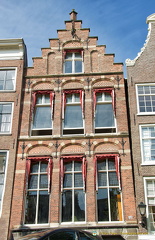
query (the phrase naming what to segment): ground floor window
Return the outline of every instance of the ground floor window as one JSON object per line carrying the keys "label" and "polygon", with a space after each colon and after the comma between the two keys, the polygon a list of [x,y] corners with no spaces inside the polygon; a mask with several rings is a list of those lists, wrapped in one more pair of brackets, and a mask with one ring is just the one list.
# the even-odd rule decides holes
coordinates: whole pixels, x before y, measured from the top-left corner
{"label": "ground floor window", "polygon": [[66,163],[65,161],[63,165],[64,169],[63,179],[62,194],[62,222],[74,222],[85,221],[85,193],[84,188],[83,173],[82,168],[83,170],[83,165],[82,161],[67,161]]}
{"label": "ground floor window", "polygon": [[7,151],[0,151],[0,211],[2,207],[2,201],[4,193],[5,178],[6,172],[6,165],[7,155]]}
{"label": "ground floor window", "polygon": [[40,161],[36,162],[36,161],[31,163],[31,167],[30,171],[29,178],[27,193],[25,211],[25,224],[35,224],[48,223],[49,213],[49,202],[48,181],[48,170],[47,172],[48,166],[48,162]]}
{"label": "ground floor window", "polygon": [[105,157],[107,158],[102,157],[97,160],[97,198],[97,209],[98,221],[122,221],[122,210],[121,199],[120,188],[119,184],[118,173],[116,170],[116,162],[115,157]]}
{"label": "ground floor window", "polygon": [[151,232],[155,232],[155,179],[147,178],[149,179],[146,179],[145,183],[146,189],[145,194],[146,192],[146,203],[147,207],[148,221],[148,230]]}

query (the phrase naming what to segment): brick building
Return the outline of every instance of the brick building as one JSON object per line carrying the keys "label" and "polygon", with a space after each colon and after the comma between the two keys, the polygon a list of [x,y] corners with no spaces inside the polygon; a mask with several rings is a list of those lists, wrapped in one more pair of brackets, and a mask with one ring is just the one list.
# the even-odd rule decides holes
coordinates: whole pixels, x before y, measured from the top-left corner
{"label": "brick building", "polygon": [[17,152],[17,140],[19,129],[20,122],[21,96],[22,87],[23,73],[24,64],[26,64],[26,54],[25,47],[24,43],[22,39],[1,39],[0,42],[0,239],[7,239],[9,232],[10,216],[12,197],[14,175],[16,154]]}
{"label": "brick building", "polygon": [[[141,51],[134,60],[126,59],[128,78],[127,82],[128,84],[129,103],[130,115],[131,135],[132,143],[133,165],[136,195],[136,207],[141,203],[145,203],[146,207],[146,214],[142,219],[138,210],[139,235],[139,239],[154,239],[155,229],[155,161],[155,116],[155,14],[151,14],[147,19],[148,29],[148,35],[144,46]],[[146,233],[148,235],[143,235]]]}
{"label": "brick building", "polygon": [[50,48],[42,48],[42,57],[33,58],[33,67],[27,67],[24,79],[21,125],[18,141],[18,146],[15,175],[14,190],[12,202],[12,211],[10,227],[15,238],[29,232],[47,228],[66,227],[77,227],[96,232],[101,235],[122,235],[124,239],[135,239],[137,232],[137,223],[131,161],[125,95],[124,80],[123,76],[122,63],[114,63],[114,54],[105,54],[106,45],[97,45],[98,38],[89,36],[90,29],[82,27],[82,21],[77,19],[77,13],[73,10],[70,14],[70,20],[65,22],[66,29],[58,30],[58,38],[50,39]]}

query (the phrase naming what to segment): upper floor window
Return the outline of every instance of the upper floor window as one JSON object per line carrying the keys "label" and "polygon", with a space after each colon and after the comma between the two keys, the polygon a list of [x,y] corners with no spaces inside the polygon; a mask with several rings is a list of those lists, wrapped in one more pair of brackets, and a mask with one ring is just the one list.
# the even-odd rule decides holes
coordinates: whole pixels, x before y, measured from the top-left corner
{"label": "upper floor window", "polygon": [[150,164],[155,164],[155,125],[151,125],[147,126],[141,126],[141,145],[142,151],[143,163]]}
{"label": "upper floor window", "polygon": [[50,91],[39,91],[33,93],[33,97],[32,101],[33,101],[32,105],[33,117],[32,132],[32,136],[41,135],[52,135],[52,127],[53,109],[53,101],[54,93]]}
{"label": "upper floor window", "polygon": [[106,155],[97,155],[95,159],[96,165],[96,173],[97,177],[95,177],[96,181],[96,185],[97,195],[96,193],[97,201],[97,211],[98,221],[122,221],[122,208],[120,190],[120,180],[119,163],[119,159],[118,155],[113,154],[109,155],[108,154]]}
{"label": "upper floor window", "polygon": [[155,112],[155,85],[137,85],[138,101],[138,112],[141,113],[151,113]]}
{"label": "upper floor window", "polygon": [[0,69],[0,91],[3,90],[14,90],[15,88],[15,69],[4,69],[6,70]]}
{"label": "upper floor window", "polygon": [[76,50],[67,50],[63,53],[65,53],[64,60],[64,72],[67,73],[82,73],[83,71],[83,51],[78,49]]}
{"label": "upper floor window", "polygon": [[0,151],[0,212],[2,208],[2,203],[4,191],[5,178],[6,172],[6,168],[7,152],[5,151]]}
{"label": "upper floor window", "polygon": [[6,134],[11,132],[11,128],[12,114],[12,103],[0,103],[0,133],[2,133]]}
{"label": "upper floor window", "polygon": [[115,101],[114,90],[113,90],[109,88],[104,88],[106,89],[98,89],[94,90],[94,119],[95,129],[95,133],[105,133],[116,132],[115,113]]}
{"label": "upper floor window", "polygon": [[49,196],[51,180],[52,160],[50,157],[29,157],[27,160],[27,178],[28,184],[26,197],[25,214],[25,223],[27,224],[31,224],[48,223],[49,219]]}
{"label": "upper floor window", "polygon": [[63,107],[62,112],[63,110],[63,117],[62,115],[63,121],[63,134],[83,134],[84,132],[84,118],[84,105],[83,107],[84,101],[84,92],[81,90],[65,90],[63,94]]}

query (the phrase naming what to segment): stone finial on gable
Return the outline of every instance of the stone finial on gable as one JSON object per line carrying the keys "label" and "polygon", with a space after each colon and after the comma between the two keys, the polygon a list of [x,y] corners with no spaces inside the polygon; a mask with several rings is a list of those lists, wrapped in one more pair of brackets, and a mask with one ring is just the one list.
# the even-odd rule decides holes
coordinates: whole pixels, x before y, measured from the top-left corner
{"label": "stone finial on gable", "polygon": [[76,21],[77,19],[77,11],[76,13],[75,9],[72,9],[71,13],[70,14],[70,20],[72,21]]}

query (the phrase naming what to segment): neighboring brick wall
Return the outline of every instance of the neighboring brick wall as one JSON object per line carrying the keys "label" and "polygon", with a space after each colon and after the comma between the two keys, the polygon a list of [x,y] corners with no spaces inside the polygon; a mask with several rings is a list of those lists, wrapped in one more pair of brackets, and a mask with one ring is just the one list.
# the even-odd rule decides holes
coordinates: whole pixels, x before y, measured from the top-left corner
{"label": "neighboring brick wall", "polygon": [[[143,124],[155,124],[155,115],[137,115],[138,111],[137,109],[136,88],[136,84],[146,83],[155,83],[155,24],[153,21],[151,24],[151,32],[149,38],[149,40],[144,48],[138,56],[136,62],[134,59],[133,64],[127,64],[127,68],[128,78],[127,82],[128,86],[129,103],[130,115],[131,134],[132,144],[133,161],[134,167],[135,186],[136,192],[136,203],[137,207],[140,202],[145,202],[144,189],[144,177],[155,177],[155,165],[149,166],[142,166],[142,161],[140,141],[140,135],[139,126]],[[138,222],[142,220],[138,212]],[[142,229],[140,225],[140,231],[145,231]]]}
{"label": "neighboring brick wall", "polygon": [[0,150],[7,150],[9,151],[9,155],[7,168],[6,175],[6,181],[4,195],[2,208],[2,212],[0,218],[0,231],[1,235],[0,237],[2,240],[6,240],[8,236],[9,230],[10,219],[10,215],[12,199],[13,184],[16,159],[17,141],[19,130],[20,123],[19,119],[21,118],[20,112],[21,108],[21,93],[23,81],[23,60],[0,60],[0,68],[4,68],[13,67],[17,68],[16,87],[15,91],[13,92],[5,92],[1,91],[0,94],[0,103],[3,102],[12,102],[13,104],[13,112],[12,127],[11,134],[6,135],[0,135]]}

